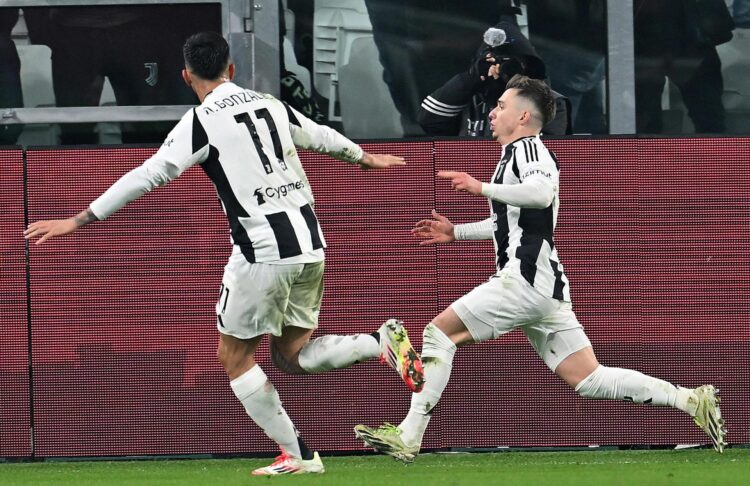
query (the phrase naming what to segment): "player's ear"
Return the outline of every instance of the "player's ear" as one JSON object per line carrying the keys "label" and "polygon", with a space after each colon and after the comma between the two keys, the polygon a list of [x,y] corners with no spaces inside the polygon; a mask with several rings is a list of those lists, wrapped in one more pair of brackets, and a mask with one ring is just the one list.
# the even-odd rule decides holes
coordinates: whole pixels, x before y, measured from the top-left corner
{"label": "player's ear", "polygon": [[183,69],[181,73],[183,79],[187,86],[192,87],[192,80],[189,72],[187,69]]}
{"label": "player's ear", "polygon": [[229,63],[228,68],[228,76],[230,81],[233,80],[233,79],[235,75],[235,66],[233,63]]}
{"label": "player's ear", "polygon": [[519,119],[519,124],[524,125],[528,124],[531,118],[531,112],[527,110],[522,110]]}

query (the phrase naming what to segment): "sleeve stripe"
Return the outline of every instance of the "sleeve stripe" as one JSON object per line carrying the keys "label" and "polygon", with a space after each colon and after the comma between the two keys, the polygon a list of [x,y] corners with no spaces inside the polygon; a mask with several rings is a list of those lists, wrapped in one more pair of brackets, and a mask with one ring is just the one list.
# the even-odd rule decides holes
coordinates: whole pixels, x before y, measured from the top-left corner
{"label": "sleeve stripe", "polygon": [[287,113],[290,123],[291,123],[301,128],[301,124],[296,116],[293,111],[286,102],[282,101],[284,107]]}
{"label": "sleeve stripe", "polygon": [[440,112],[428,106],[424,103],[420,106],[424,109],[429,112],[442,117],[446,117],[451,118],[456,116],[458,114]]}
{"label": "sleeve stripe", "polygon": [[207,134],[205,130],[200,121],[195,108],[193,110],[192,137],[192,153],[194,154],[198,152],[203,148],[209,143]]}
{"label": "sleeve stripe", "polygon": [[517,150],[515,153],[517,163],[520,155],[520,160],[523,162],[529,162],[529,152],[526,140],[522,140],[518,147],[518,148],[523,150]]}
{"label": "sleeve stripe", "polygon": [[462,111],[469,104],[459,105],[452,105],[444,103],[438,100],[431,96],[427,96],[424,101],[425,102],[429,101],[437,108],[441,108],[450,111]]}
{"label": "sleeve stripe", "polygon": [[525,160],[527,163],[534,162],[538,162],[538,154],[536,150],[535,143],[531,140],[526,139],[522,141],[524,148]]}
{"label": "sleeve stripe", "polygon": [[463,109],[464,108],[448,110],[437,106],[431,103],[429,98],[426,98],[421,105],[422,108],[434,114],[445,117],[454,117],[460,114]]}

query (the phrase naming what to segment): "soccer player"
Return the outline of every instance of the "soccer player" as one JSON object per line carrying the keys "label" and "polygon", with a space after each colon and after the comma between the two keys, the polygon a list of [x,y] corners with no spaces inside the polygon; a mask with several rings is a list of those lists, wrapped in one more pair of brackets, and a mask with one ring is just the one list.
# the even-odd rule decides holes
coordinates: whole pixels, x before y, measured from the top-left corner
{"label": "soccer player", "polygon": [[216,310],[219,335],[218,357],[230,380],[231,388],[252,419],[282,448],[282,454],[269,466],[252,471],[257,475],[322,473],[325,469],[318,455],[307,448],[284,409],[277,392],[253,357],[263,335],[269,334],[272,360],[277,367],[288,373],[318,373],[380,356],[397,370],[412,391],[419,392],[423,382],[421,363],[400,321],[388,320],[375,333],[344,336],[328,335],[309,341],[317,324],[323,289],[324,251],[325,241],[313,209],[313,196],[295,147],[307,148],[368,169],[383,169],[405,165],[404,159],[395,156],[370,154],[332,129],[318,125],[274,97],[233,85],[234,66],[229,59],[229,47],[222,35],[203,31],[188,38],[183,49],[185,64],[183,79],[198,95],[201,105],[185,113],[156,154],[118,180],[86,209],[72,218],[33,222],[24,233],[26,239],[39,237],[37,244],[56,236],[66,235],[91,222],[103,219],[158,186],[164,185],[198,163],[214,184],[230,224],[233,251],[225,270]]}
{"label": "soccer player", "polygon": [[635,371],[600,365],[589,341],[572,308],[569,285],[554,244],[553,233],[557,217],[559,174],[556,159],[539,138],[541,128],[554,116],[554,100],[548,87],[542,82],[517,75],[511,79],[490,115],[493,136],[503,147],[503,154],[490,183],[482,183],[464,172],[440,171],[438,176],[449,180],[455,190],[490,199],[491,217],[481,222],[455,225],[433,210],[433,219],[420,220],[412,231],[426,245],[463,240],[494,239],[497,273],[447,308],[424,328],[422,354],[425,383],[423,392],[412,395],[410,410],[398,427],[388,424],[375,428],[359,425],[355,427],[355,434],[372,448],[408,463],[418,454],[425,429],[449,379],[456,347],[496,338],[519,327],[548,367],[585,398],[615,399],[677,408],[687,413],[709,435],[716,451],[723,452],[726,432],[718,404],[717,390],[709,384],[694,389],[682,388]]}

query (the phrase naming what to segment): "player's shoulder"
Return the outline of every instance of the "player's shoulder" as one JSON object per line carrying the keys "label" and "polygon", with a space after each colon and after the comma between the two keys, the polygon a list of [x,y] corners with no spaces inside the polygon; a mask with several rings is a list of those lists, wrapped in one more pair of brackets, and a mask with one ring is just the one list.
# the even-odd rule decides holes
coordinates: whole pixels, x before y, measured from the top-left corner
{"label": "player's shoulder", "polygon": [[513,154],[518,162],[528,163],[549,162],[553,162],[556,160],[549,150],[538,136],[529,136],[518,139],[511,144],[513,149]]}
{"label": "player's shoulder", "polygon": [[175,138],[181,138],[190,133],[191,132],[195,117],[195,108],[191,108],[185,112],[177,123],[173,127],[164,144],[175,142]]}
{"label": "player's shoulder", "polygon": [[539,149],[536,143],[539,137],[527,136],[526,137],[522,137],[514,141],[509,144],[513,151],[513,155],[517,161],[524,162],[528,162],[537,161]]}

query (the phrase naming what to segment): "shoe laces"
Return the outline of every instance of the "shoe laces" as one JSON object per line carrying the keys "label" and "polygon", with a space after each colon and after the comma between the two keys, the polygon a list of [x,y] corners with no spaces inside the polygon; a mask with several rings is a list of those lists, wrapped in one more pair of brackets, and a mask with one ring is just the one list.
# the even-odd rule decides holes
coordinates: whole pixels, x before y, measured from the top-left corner
{"label": "shoe laces", "polygon": [[274,461],[271,465],[272,466],[282,463],[292,458],[284,449],[281,449],[281,454],[276,457]]}
{"label": "shoe laces", "polygon": [[390,423],[386,422],[381,426],[379,427],[378,431],[381,433],[391,435],[399,435],[401,434],[401,430],[396,426]]}

